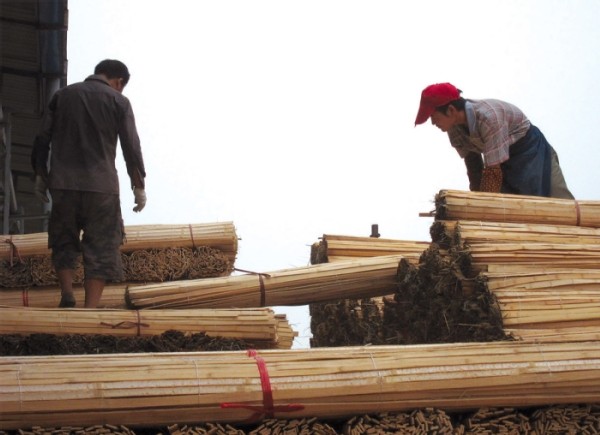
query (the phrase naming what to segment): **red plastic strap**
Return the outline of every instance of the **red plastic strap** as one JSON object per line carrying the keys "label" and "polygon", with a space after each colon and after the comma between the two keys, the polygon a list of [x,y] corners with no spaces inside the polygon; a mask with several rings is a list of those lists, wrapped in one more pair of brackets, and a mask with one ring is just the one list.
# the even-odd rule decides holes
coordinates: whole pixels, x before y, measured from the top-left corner
{"label": "red plastic strap", "polygon": [[29,307],[28,295],[28,291],[27,289],[23,289],[22,294],[23,306],[25,307]]}
{"label": "red plastic strap", "polygon": [[581,222],[581,213],[578,201],[576,200],[573,202],[575,203],[576,213],[576,226],[580,226]]}
{"label": "red plastic strap", "polygon": [[290,412],[303,410],[305,406],[298,404],[293,404],[274,406],[273,394],[266,364],[263,358],[259,356],[256,350],[252,349],[247,351],[249,357],[253,357],[256,362],[260,377],[263,396],[263,406],[241,404],[243,403],[223,403],[219,406],[222,408],[228,408],[247,409],[253,411],[253,413],[247,421],[256,421],[263,417],[270,418],[274,418],[275,412]]}

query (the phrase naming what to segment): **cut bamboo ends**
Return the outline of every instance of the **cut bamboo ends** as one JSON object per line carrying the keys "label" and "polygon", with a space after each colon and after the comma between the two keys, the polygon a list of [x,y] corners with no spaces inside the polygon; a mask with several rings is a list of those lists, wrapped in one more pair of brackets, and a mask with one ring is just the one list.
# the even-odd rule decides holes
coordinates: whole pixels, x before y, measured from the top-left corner
{"label": "cut bamboo ends", "polygon": [[270,417],[281,418],[309,417],[330,418],[429,407],[451,410],[461,410],[485,407],[524,407],[573,403],[592,403],[600,401],[600,342],[554,344],[500,342],[461,344],[363,347],[288,351],[230,352],[42,357],[7,357],[0,359],[0,429],[9,430],[33,426],[53,427],[67,421],[73,426],[83,426],[99,423],[133,426],[151,426],[212,421],[227,422],[246,422]]}

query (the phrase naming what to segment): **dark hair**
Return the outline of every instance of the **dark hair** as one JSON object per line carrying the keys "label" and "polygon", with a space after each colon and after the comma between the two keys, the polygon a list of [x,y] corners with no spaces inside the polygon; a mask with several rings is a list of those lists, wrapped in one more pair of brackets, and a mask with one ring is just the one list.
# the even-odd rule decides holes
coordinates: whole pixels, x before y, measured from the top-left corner
{"label": "dark hair", "polygon": [[94,71],[94,74],[103,74],[109,79],[119,78],[123,79],[123,83],[126,85],[128,83],[130,76],[127,66],[122,62],[117,60],[107,59],[97,64]]}
{"label": "dark hair", "polygon": [[[465,105],[466,101],[463,97],[459,97],[458,99],[451,101],[448,103],[444,105],[436,107],[435,110],[443,113],[446,114],[449,107],[450,106],[454,106],[457,110],[462,111],[466,110],[465,109]],[[459,89],[457,89],[459,96],[463,92]]]}

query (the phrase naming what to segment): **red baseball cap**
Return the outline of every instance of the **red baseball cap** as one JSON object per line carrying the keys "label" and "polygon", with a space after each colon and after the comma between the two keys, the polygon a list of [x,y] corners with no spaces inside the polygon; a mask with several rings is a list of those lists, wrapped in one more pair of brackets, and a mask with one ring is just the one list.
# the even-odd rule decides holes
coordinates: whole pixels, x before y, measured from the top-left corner
{"label": "red baseball cap", "polygon": [[433,113],[436,108],[447,104],[452,101],[459,99],[461,91],[451,84],[449,83],[439,83],[428,86],[422,91],[419,110],[415,122],[415,126],[426,122]]}

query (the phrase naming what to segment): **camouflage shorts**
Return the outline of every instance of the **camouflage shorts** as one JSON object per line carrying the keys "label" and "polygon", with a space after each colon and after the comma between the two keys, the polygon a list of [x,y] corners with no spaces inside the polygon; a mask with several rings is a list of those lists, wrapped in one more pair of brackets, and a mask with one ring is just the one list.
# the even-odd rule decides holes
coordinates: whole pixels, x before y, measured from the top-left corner
{"label": "camouflage shorts", "polygon": [[52,252],[52,261],[56,270],[69,269],[74,269],[81,254],[83,261],[85,278],[95,278],[110,281],[117,281],[123,279],[123,269],[121,260],[120,247],[123,242],[124,232],[119,195],[69,190],[54,190],[50,191],[52,198],[52,207],[49,224],[48,237],[48,245]]}

